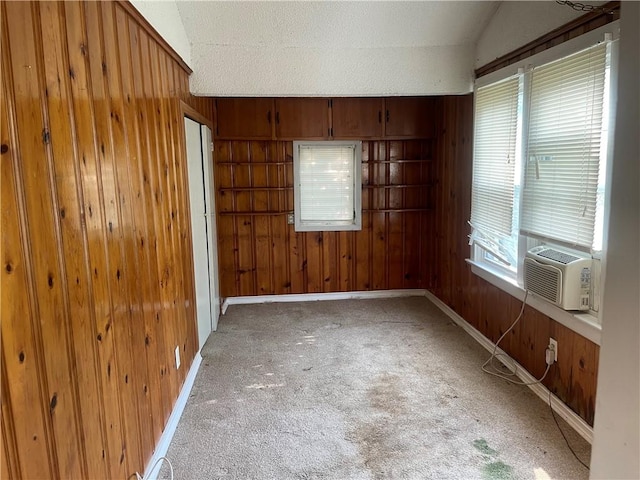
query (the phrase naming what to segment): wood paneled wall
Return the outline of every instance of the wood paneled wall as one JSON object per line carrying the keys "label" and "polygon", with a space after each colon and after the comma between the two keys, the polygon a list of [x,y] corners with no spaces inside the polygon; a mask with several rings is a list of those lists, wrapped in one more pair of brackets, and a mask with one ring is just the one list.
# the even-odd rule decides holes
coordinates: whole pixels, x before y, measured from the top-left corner
{"label": "wood paneled wall", "polygon": [[[517,316],[521,307],[520,301],[473,274],[465,260],[469,255],[468,239],[471,198],[473,116],[473,100],[470,96],[442,97],[436,168],[437,185],[435,224],[433,228],[437,236],[434,261],[434,293],[473,326],[495,343]],[[544,359],[549,337],[554,337],[559,343],[558,362],[553,366],[543,384],[592,426],[594,413],[599,347],[595,344],[528,306],[521,320],[500,346],[532,374],[538,378],[542,376],[546,367]]]}
{"label": "wood paneled wall", "polygon": [[[137,471],[142,473],[163,430],[197,349],[190,230],[181,99],[211,118],[212,101],[192,99],[188,89],[188,72],[128,3],[98,2],[2,2],[1,170],[2,258],[1,282],[2,386],[2,478],[128,478]],[[175,369],[174,350],[179,347],[183,363]]]}
{"label": "wood paneled wall", "polygon": [[427,268],[421,268],[429,254],[431,233],[428,219],[433,206],[433,155],[435,146],[433,139],[389,141],[363,141],[362,164],[362,230],[339,232],[295,232],[294,226],[287,223],[287,214],[293,211],[293,146],[291,141],[216,141],[214,153],[220,263],[221,293],[222,297],[273,294],[423,288],[428,286]]}

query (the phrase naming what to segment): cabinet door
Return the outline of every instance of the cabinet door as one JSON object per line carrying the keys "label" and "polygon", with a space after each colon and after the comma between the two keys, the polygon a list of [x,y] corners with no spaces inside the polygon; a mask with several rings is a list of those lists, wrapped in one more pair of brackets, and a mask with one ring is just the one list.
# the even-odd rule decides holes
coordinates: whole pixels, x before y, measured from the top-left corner
{"label": "cabinet door", "polygon": [[279,98],[275,100],[276,112],[276,137],[279,139],[323,139],[329,137],[329,115],[328,100],[325,98]]}
{"label": "cabinet door", "polygon": [[269,98],[218,98],[216,101],[216,137],[228,139],[271,139],[273,135],[273,100]]}
{"label": "cabinet door", "polygon": [[382,137],[383,133],[383,100],[380,98],[334,98],[332,101],[332,117],[333,137],[342,139]]}
{"label": "cabinet door", "polygon": [[385,99],[386,110],[385,115],[385,136],[390,137],[431,138],[434,136],[435,100],[431,97],[389,97]]}

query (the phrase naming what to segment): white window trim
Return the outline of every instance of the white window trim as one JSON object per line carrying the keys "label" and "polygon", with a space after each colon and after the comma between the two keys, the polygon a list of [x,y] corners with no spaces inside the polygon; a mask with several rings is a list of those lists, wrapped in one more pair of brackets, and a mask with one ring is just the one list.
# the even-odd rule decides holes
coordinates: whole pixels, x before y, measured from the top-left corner
{"label": "white window trim", "polygon": [[[294,224],[296,232],[315,231],[358,231],[362,229],[362,155],[362,141],[325,140],[325,141],[293,141],[294,155],[293,169],[294,177]],[[300,217],[301,208],[300,171],[299,172],[300,165],[298,159],[299,146],[346,146],[353,147],[355,155],[354,162],[353,178],[354,206],[354,217],[353,221],[347,221],[343,220],[318,223],[303,223]]]}
{"label": "white window trim", "polygon": [[[476,81],[476,88],[500,81],[514,75],[530,69],[532,65],[541,65],[560,59],[607,39],[615,40],[619,39],[620,25],[619,21],[615,21],[547,50],[484,76]],[[573,313],[562,309],[530,293],[527,297],[527,304],[561,324],[600,346],[602,326],[599,317],[590,313]],[[478,260],[467,259],[473,273],[500,289],[520,300],[524,300],[525,290],[517,283],[522,267],[519,253],[518,258],[518,275],[491,263]],[[616,69],[612,67],[611,88],[615,89],[617,77]],[[610,119],[614,118],[615,112],[615,90],[612,97],[612,107],[610,113]],[[608,148],[610,154],[612,147],[612,132],[615,128],[615,122],[610,121],[612,126]],[[596,252],[595,258],[601,258],[603,262],[606,257],[606,252]],[[604,288],[605,279],[603,274],[600,281],[600,291]],[[608,213],[605,209],[605,226]],[[473,257],[473,246],[470,253]],[[519,250],[524,246],[519,245]]]}
{"label": "white window trim", "polygon": [[[564,310],[530,293],[527,297],[527,305],[546,315],[561,324],[598,345],[600,345],[602,328],[597,317],[588,313],[575,314]],[[496,269],[491,268],[490,264],[478,262],[468,259],[466,261],[471,267],[473,273],[491,284],[516,298],[522,301],[526,291],[520,287],[515,279],[508,276]]]}

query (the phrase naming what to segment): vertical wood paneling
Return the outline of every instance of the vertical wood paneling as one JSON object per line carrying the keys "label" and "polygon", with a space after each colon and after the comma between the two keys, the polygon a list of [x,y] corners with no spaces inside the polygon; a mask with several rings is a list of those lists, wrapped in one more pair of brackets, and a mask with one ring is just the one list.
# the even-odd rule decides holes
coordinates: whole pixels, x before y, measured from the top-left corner
{"label": "vertical wood paneling", "polygon": [[223,296],[234,296],[297,293],[309,293],[406,288],[424,288],[421,262],[427,262],[421,251],[426,248],[427,238],[422,235],[423,215],[432,209],[432,139],[389,141],[363,141],[362,169],[363,197],[362,230],[354,232],[296,232],[293,225],[287,225],[286,214],[293,211],[293,147],[291,141],[235,140],[217,140],[214,156],[218,216],[221,290]]}
{"label": "vertical wood paneling", "polygon": [[[96,40],[88,43],[88,64],[91,86],[90,92],[93,103],[93,115],[95,119],[94,133],[97,146],[97,157],[98,188],[101,192],[101,203],[103,209],[107,256],[107,274],[110,278],[112,309],[110,325],[115,343],[118,347],[116,353],[117,366],[114,373],[118,382],[121,401],[121,413],[125,420],[123,425],[125,452],[125,461],[129,471],[143,463],[140,419],[137,413],[147,405],[144,401],[140,405],[135,388],[139,382],[145,381],[137,374],[133,359],[131,323],[138,320],[132,316],[133,308],[129,294],[135,282],[128,284],[133,279],[126,273],[123,227],[119,208],[120,204],[117,183],[117,166],[115,162],[110,121],[110,102],[105,81],[106,66],[101,44],[102,34]],[[83,4],[87,32],[100,32],[102,27],[99,17],[98,3]]]}
{"label": "vertical wood paneling", "polygon": [[[16,450],[34,460],[24,465],[12,460],[12,470],[28,478],[51,478],[55,467],[49,433],[50,419],[44,407],[46,401],[41,381],[41,351],[36,344],[36,317],[33,311],[33,299],[29,295],[30,276],[27,247],[22,241],[26,228],[20,179],[16,167],[20,160],[14,118],[8,112],[10,95],[13,90],[8,73],[8,49],[3,48],[2,67],[2,116],[0,120],[1,161],[0,165],[2,238],[2,275],[0,312],[2,321],[1,351],[2,371],[2,420],[3,434],[14,431],[13,438],[6,437],[3,442],[5,450],[12,441]],[[3,28],[3,45],[7,44],[7,30],[5,22]],[[2,10],[2,21],[6,22],[7,14]],[[3,334],[9,330],[11,335]]]}
{"label": "vertical wood paneling", "polygon": [[16,110],[10,114],[15,116],[17,139],[20,149],[22,176],[22,183],[32,259],[32,281],[29,286],[33,298],[37,299],[35,315],[39,320],[37,336],[44,366],[43,389],[49,401],[53,441],[59,473],[66,477],[86,476],[83,451],[77,415],[76,376],[72,374],[74,360],[70,356],[68,313],[63,285],[64,275],[62,260],[59,256],[50,254],[52,249],[61,250],[56,195],[55,174],[52,167],[50,151],[47,147],[50,140],[48,116],[44,108],[44,94],[41,56],[38,51],[38,4],[6,3],[8,37],[11,57],[9,69],[13,78],[13,92]]}
{"label": "vertical wood paneling", "polygon": [[[122,282],[128,297],[130,327],[126,331],[131,337],[133,345],[143,345],[146,331],[142,300],[145,296],[144,286],[147,279],[143,272],[134,282],[132,275],[125,273],[131,271],[139,271],[140,265],[138,259],[136,238],[138,227],[131,195],[131,177],[128,164],[119,164],[116,159],[129,157],[129,146],[124,124],[125,118],[120,74],[121,70],[118,63],[114,12],[108,3],[100,3],[95,10],[87,5],[88,14],[102,28],[102,64],[96,66],[97,74],[102,73],[106,91],[105,98],[109,101],[106,105],[111,136],[110,143],[114,173],[114,185],[118,195],[117,202],[120,225],[118,235],[123,251],[123,269]],[[151,400],[144,390],[149,383],[149,364],[147,354],[136,356],[131,348],[129,354],[133,356],[133,370],[129,377],[125,376],[125,385],[131,385],[132,393],[138,403],[138,427],[140,431],[140,443],[141,453],[152,450],[155,444],[152,426],[152,409]]]}
{"label": "vertical wood paneling", "polygon": [[[196,351],[193,273],[181,100],[195,106],[205,117],[212,119],[213,100],[192,98],[188,90],[188,74],[126,3],[108,2],[2,2],[2,94],[0,103],[2,206],[1,340],[2,344],[2,478],[129,478],[137,471],[141,473],[154,450]],[[176,370],[173,351],[179,346],[183,364]]]}
{"label": "vertical wood paneling", "polygon": [[83,194],[84,203],[83,208],[88,238],[89,265],[93,290],[93,303],[95,322],[95,338],[98,345],[99,369],[105,396],[114,400],[104,403],[105,422],[108,426],[107,441],[105,445],[105,456],[110,467],[110,475],[115,476],[125,475],[127,470],[125,462],[126,441],[123,433],[124,429],[121,411],[120,383],[118,377],[117,347],[112,326],[113,315],[111,287],[108,274],[108,256],[106,248],[106,228],[103,214],[101,186],[97,164],[97,148],[94,125],[94,116],[89,88],[90,83],[88,69],[86,64],[87,44],[83,17],[80,3],[70,3],[65,6],[65,14],[69,64],[68,71],[71,87],[77,148],[80,167],[80,181],[76,186]]}
{"label": "vertical wood paneling", "polygon": [[[129,181],[131,199],[129,205],[135,223],[132,240],[136,246],[136,259],[138,263],[135,267],[140,282],[142,298],[155,298],[159,297],[156,263],[156,250],[150,247],[153,235],[153,221],[149,219],[147,203],[151,196],[149,189],[145,190],[145,184],[142,164],[141,135],[136,107],[131,100],[137,98],[133,89],[131,51],[136,45],[128,43],[129,36],[127,18],[122,10],[116,8],[114,38],[117,39],[117,57],[119,68],[110,63],[109,71],[120,71],[121,94],[119,99],[123,106],[121,122],[126,139],[126,156],[132,160],[127,163],[126,177]],[[145,357],[146,355],[148,368],[158,364],[164,342],[159,320],[160,308],[148,302],[143,302]],[[151,420],[146,423],[152,428],[154,440],[159,439],[163,424],[163,395],[156,392],[163,392],[158,375],[151,371],[148,375],[148,385],[142,387],[145,394],[151,401]],[[109,10],[104,12],[105,25],[108,25]],[[119,84],[115,79],[111,84],[115,90]],[[117,112],[114,116],[117,122]]]}
{"label": "vertical wood paneling", "polygon": [[56,174],[59,211],[66,268],[66,281],[69,291],[70,318],[75,340],[76,371],[80,390],[87,395],[80,395],[82,422],[84,429],[88,476],[103,476],[107,474],[105,458],[102,445],[106,443],[103,416],[96,422],[96,405],[101,412],[103,407],[96,352],[93,347],[95,340],[94,322],[89,303],[89,273],[86,254],[86,230],[82,229],[81,215],[82,191],[75,186],[80,176],[76,153],[73,147],[73,124],[66,119],[72,118],[74,113],[70,111],[69,77],[63,38],[65,36],[59,3],[43,3],[41,7],[41,18],[51,20],[42,22],[43,42],[43,53],[47,94],[47,105],[50,117],[51,150]]}
{"label": "vertical wood paneling", "polygon": [[[472,131],[473,113],[471,96],[458,97],[444,97],[439,100],[439,136],[435,170],[437,178],[435,220],[435,257],[431,258],[434,271],[433,292],[492,341],[496,342],[516,318],[521,308],[521,302],[472,274],[464,259],[470,254],[467,243],[472,167]],[[546,367],[544,354],[550,335],[559,341],[559,360],[552,368],[543,383],[571,408],[589,423],[593,423],[599,347],[530,307],[526,307],[521,321],[503,341],[500,346],[532,374],[540,378]]]}

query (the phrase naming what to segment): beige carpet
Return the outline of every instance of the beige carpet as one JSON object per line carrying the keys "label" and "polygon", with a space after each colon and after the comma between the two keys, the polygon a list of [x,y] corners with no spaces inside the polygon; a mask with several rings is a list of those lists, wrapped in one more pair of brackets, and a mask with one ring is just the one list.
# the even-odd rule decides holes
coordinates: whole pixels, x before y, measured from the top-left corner
{"label": "beige carpet", "polygon": [[[489,354],[425,298],[388,299],[231,306],[203,349],[203,361],[187,405],[167,454],[173,465],[176,479],[587,479],[588,471],[570,453],[545,403],[524,386],[516,386],[482,373],[480,367]],[[591,447],[564,422],[560,422],[577,454],[588,464]],[[168,468],[163,468],[161,478],[168,478]]]}

